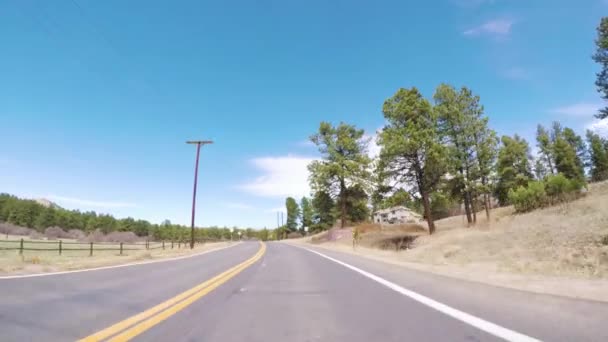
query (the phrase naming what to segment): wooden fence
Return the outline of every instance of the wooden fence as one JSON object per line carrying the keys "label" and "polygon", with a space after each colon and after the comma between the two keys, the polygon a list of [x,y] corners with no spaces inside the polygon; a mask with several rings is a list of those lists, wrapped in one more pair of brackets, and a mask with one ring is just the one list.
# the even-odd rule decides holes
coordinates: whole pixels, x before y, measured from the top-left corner
{"label": "wooden fence", "polygon": [[[74,251],[88,251],[89,256],[93,256],[95,251],[118,251],[120,255],[127,251],[185,248],[189,248],[189,242],[183,241],[170,241],[152,242],[148,241],[135,243],[91,242],[77,242],[57,240],[58,241],[45,241],[27,240],[22,238],[17,240],[0,240],[0,251],[5,250],[18,250],[20,255],[27,251],[56,251],[60,255],[65,252]],[[196,241],[196,243],[215,241],[211,239],[207,239],[203,241]]]}

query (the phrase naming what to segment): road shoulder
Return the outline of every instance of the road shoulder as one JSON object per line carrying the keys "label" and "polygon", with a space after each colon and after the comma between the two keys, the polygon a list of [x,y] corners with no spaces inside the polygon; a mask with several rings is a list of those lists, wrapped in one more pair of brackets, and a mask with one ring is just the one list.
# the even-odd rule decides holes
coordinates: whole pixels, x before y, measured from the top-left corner
{"label": "road shoulder", "polygon": [[354,255],[364,258],[419,271],[495,286],[543,294],[562,296],[572,298],[608,302],[608,279],[584,279],[526,274],[515,274],[503,272],[490,271],[486,268],[477,270],[474,265],[460,267],[453,265],[434,265],[401,261],[391,258],[390,253],[385,253],[381,251],[360,247],[354,250],[350,247],[331,243],[313,244],[300,240],[285,240],[286,243],[313,249],[333,251]]}

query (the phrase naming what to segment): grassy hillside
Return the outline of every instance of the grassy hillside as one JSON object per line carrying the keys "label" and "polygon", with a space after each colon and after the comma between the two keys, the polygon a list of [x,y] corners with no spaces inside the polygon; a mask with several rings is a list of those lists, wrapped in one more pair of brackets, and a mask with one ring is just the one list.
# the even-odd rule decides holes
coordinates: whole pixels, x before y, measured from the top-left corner
{"label": "grassy hillside", "polygon": [[[500,208],[493,210],[490,222],[486,221],[484,212],[478,214],[479,222],[474,228],[467,228],[463,217],[453,217],[437,221],[437,233],[432,236],[424,235],[414,227],[395,227],[388,229],[382,229],[374,225],[362,226],[361,252],[390,248],[394,250],[397,245],[386,242],[390,239],[397,240],[405,235],[413,237],[400,246],[411,248],[398,252],[381,252],[384,257],[388,253],[390,257],[403,261],[434,265],[451,265],[490,271],[530,274],[581,277],[608,278],[608,182],[591,184],[589,192],[586,196],[573,202],[524,214],[514,214],[512,207]],[[311,242],[346,246],[352,243],[350,230],[341,230],[341,234],[331,233],[314,237]]]}

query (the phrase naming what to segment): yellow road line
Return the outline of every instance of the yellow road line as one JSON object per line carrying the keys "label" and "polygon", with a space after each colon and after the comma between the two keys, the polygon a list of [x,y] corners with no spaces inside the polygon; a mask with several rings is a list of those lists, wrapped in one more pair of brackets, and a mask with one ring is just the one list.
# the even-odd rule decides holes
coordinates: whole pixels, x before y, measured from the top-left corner
{"label": "yellow road line", "polygon": [[149,309],[115,324],[80,340],[82,342],[100,341],[118,333],[132,326],[132,328],[115,337],[110,341],[126,341],[140,334],[191,304],[198,299],[202,297],[221,285],[260,259],[265,252],[266,248],[265,244],[261,243],[261,247],[255,255],[249,259],[206,281],[192,288]]}

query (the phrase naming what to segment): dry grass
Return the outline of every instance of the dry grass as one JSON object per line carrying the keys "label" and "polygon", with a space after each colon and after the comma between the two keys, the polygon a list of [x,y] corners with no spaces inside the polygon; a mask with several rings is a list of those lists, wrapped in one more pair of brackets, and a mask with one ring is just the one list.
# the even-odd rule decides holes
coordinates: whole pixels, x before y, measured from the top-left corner
{"label": "dry grass", "polygon": [[184,248],[178,249],[176,244],[174,249],[170,249],[170,245],[168,243],[165,250],[159,249],[128,251],[124,251],[122,256],[118,250],[114,251],[95,251],[92,257],[88,256],[88,251],[72,251],[64,250],[61,256],[58,255],[58,251],[25,251],[23,256],[19,255],[18,251],[14,250],[0,250],[0,274],[20,274],[46,272],[81,269],[113,265],[139,261],[168,258],[198,253],[205,251],[219,248],[230,245],[230,242],[219,242],[215,243],[207,243],[203,245],[197,245],[194,249]]}

